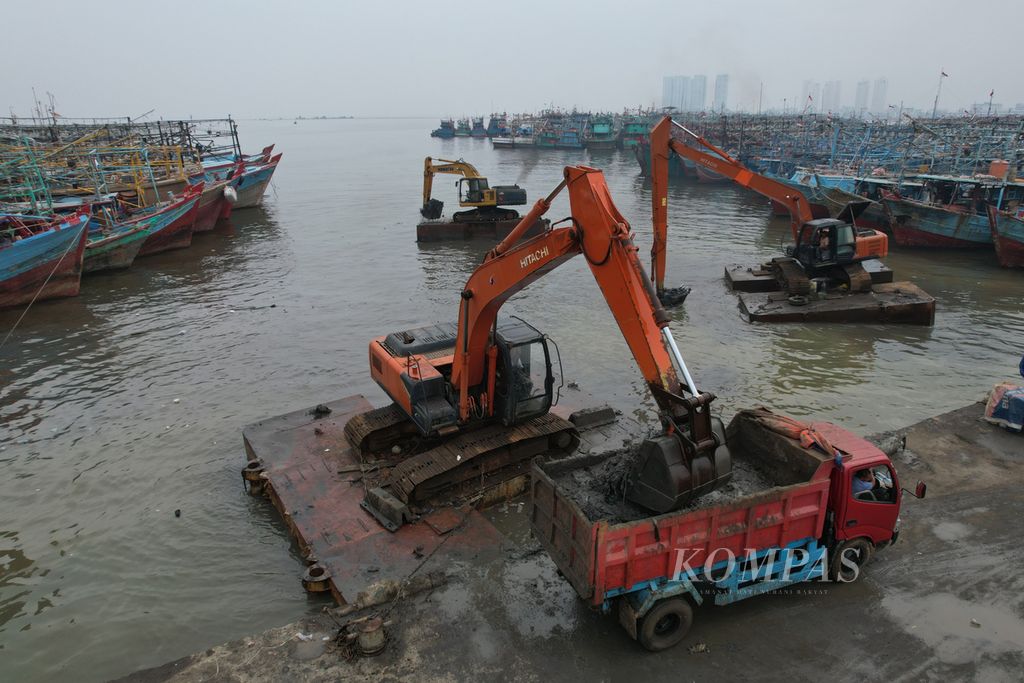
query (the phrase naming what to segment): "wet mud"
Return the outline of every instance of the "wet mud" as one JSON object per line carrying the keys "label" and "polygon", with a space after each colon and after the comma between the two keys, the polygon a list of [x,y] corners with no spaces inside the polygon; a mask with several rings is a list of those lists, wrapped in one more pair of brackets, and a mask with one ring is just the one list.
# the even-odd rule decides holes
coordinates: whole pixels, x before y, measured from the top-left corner
{"label": "wet mud", "polygon": [[[638,457],[636,449],[621,449],[608,453],[603,460],[589,465],[559,471],[553,478],[557,485],[570,496],[591,521],[605,520],[613,524],[628,522],[650,517],[656,514],[628,501],[625,496],[627,475]],[[693,501],[681,510],[690,511],[736,501],[746,496],[762,492],[775,486],[771,478],[761,471],[748,459],[734,457],[732,465],[732,477],[726,485]]]}

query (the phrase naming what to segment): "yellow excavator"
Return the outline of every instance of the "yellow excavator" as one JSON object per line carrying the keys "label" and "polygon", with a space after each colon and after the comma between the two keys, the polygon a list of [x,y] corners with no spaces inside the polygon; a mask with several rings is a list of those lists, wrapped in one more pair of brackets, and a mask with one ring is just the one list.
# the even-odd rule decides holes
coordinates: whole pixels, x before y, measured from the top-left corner
{"label": "yellow excavator", "polygon": [[512,209],[504,209],[499,207],[523,205],[527,203],[526,190],[515,185],[489,187],[487,178],[480,175],[473,165],[461,159],[457,160],[435,159],[426,156],[424,164],[423,205],[420,210],[422,217],[433,220],[442,216],[443,202],[431,197],[433,176],[438,173],[462,175],[456,184],[458,189],[459,203],[461,207],[472,207],[468,210],[454,213],[451,219],[456,222],[469,222],[507,220],[519,218],[519,213]]}

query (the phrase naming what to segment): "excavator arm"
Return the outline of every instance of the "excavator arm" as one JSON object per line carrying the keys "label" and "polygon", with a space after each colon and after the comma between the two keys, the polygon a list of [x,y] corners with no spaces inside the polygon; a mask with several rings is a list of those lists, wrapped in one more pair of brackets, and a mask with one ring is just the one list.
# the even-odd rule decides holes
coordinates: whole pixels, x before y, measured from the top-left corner
{"label": "excavator arm", "polygon": [[[425,217],[435,218],[440,216],[440,209],[432,210],[432,182],[435,174],[453,174],[462,176],[466,178],[477,178],[481,177],[476,168],[468,162],[461,160],[434,159],[426,156],[424,163],[423,182],[423,204],[421,211]],[[437,212],[436,216],[430,214]]]}
{"label": "excavator arm", "polygon": [[[652,274],[658,291],[663,290],[666,266],[668,174],[669,155],[672,151],[684,158],[689,159],[754,191],[787,207],[791,217],[791,224],[794,240],[802,225],[814,219],[810,204],[802,193],[782,183],[754,172],[706,139],[675,122],[667,115],[650,132],[652,192],[652,209],[654,238],[652,249]],[[698,146],[691,146],[673,137],[673,130],[679,131]]]}
{"label": "excavator arm", "polygon": [[[566,167],[563,182],[547,198],[539,200],[508,237],[490,252],[468,281],[462,294],[450,385],[458,392],[460,420],[468,421],[475,412],[486,411],[493,415],[495,376],[493,332],[501,305],[511,296],[580,253],[584,256],[660,409],[665,434],[642,444],[640,456],[627,484],[627,496],[643,506],[660,511],[674,509],[685,502],[728,481],[731,467],[720,424],[716,430],[709,412],[713,394],[698,392],[669,328],[669,318],[643,268],[627,222],[614,205],[601,171],[586,167]],[[516,241],[550,206],[551,202],[564,186],[568,188],[573,227],[555,229],[518,245]]]}
{"label": "excavator arm", "polygon": [[[470,407],[468,403],[469,389],[484,382],[487,351],[499,310],[507,299],[576,255],[584,255],[614,317],[646,381],[658,392],[679,395],[683,388],[674,361],[678,364],[691,394],[698,394],[668,330],[669,317],[662,307],[637,255],[628,224],[613,204],[602,172],[588,167],[566,167],[564,180],[552,194],[541,200],[504,241],[489,253],[484,263],[472,274],[463,291],[452,371],[452,383],[460,391],[460,418],[468,419]],[[568,186],[573,226],[551,230],[538,237],[516,245],[521,233],[546,211],[555,195]]]}

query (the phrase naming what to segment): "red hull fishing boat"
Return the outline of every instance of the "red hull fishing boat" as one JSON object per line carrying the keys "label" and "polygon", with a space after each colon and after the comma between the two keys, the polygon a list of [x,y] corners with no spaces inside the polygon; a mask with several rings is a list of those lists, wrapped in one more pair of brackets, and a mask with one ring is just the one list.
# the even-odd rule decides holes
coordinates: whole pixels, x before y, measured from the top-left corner
{"label": "red hull fishing boat", "polygon": [[138,254],[139,257],[176,249],[186,248],[190,246],[200,198],[205,186],[202,182],[196,185],[189,186],[182,195],[155,210],[138,216],[136,220],[140,221],[159,213],[168,213],[173,215],[174,219],[159,229],[150,233]]}
{"label": "red hull fishing boat", "polygon": [[79,291],[90,210],[84,208],[69,217],[63,217],[50,221],[26,221],[12,215],[0,219],[0,309],[47,299],[76,296]]}
{"label": "red hull fishing boat", "polygon": [[988,211],[991,233],[998,261],[1002,267],[1011,268],[1024,268],[1024,219],[1018,215],[1000,210],[989,204]]}

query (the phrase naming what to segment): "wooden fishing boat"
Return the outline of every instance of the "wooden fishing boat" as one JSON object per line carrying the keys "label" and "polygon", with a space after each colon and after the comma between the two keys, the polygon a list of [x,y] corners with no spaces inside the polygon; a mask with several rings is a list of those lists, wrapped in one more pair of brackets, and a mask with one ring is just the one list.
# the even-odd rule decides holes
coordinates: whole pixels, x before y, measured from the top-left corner
{"label": "wooden fishing boat", "polygon": [[991,233],[998,261],[1001,266],[1007,268],[1024,268],[1024,220],[1021,215],[1000,210],[989,204],[988,211]]}
{"label": "wooden fishing boat", "polygon": [[76,296],[79,291],[90,210],[84,207],[73,215],[52,220],[30,223],[11,216],[0,220],[0,309],[52,298]]}
{"label": "wooden fishing boat", "polygon": [[245,171],[241,176],[237,190],[237,199],[232,210],[255,207],[260,204],[264,193],[283,154],[279,153],[271,158],[269,163],[256,167],[247,167]]}
{"label": "wooden fishing boat", "polygon": [[153,208],[139,215],[130,222],[140,222],[155,215],[163,214],[170,219],[149,231],[146,240],[136,256],[140,257],[190,246],[199,200],[206,183],[201,182],[187,188],[180,197]]}
{"label": "wooden fishing boat", "polygon": [[260,165],[268,163],[272,155],[275,144],[264,147],[258,154],[244,154],[240,156],[232,154],[228,155],[219,155],[204,157],[202,163],[204,171],[221,171],[235,168],[240,162],[249,165]]}
{"label": "wooden fishing boat", "polygon": [[130,267],[145,242],[152,224],[165,218],[163,214],[137,223],[111,230],[96,231],[87,238],[83,263],[83,273],[87,274],[107,270],[123,269]]}
{"label": "wooden fishing boat", "polygon": [[440,126],[431,132],[431,137],[435,137],[443,139],[450,139],[455,137],[455,125],[453,119],[442,119],[440,122]]}
{"label": "wooden fishing boat", "polygon": [[885,208],[894,241],[900,246],[921,247],[991,249],[993,244],[987,216],[982,216],[961,205],[937,205],[895,196],[886,196],[881,201]]}
{"label": "wooden fishing boat", "polygon": [[244,172],[244,167],[239,165],[232,176],[226,179],[207,183],[200,197],[192,234],[211,231],[223,214],[230,214],[231,207],[237,200],[237,189],[232,185]]}
{"label": "wooden fishing boat", "polygon": [[614,129],[614,118],[610,115],[598,115],[592,119],[584,137],[584,144],[588,150],[611,150],[616,148],[618,144],[617,134]]}
{"label": "wooden fishing boat", "polygon": [[881,200],[888,215],[894,241],[900,246],[992,249],[993,235],[986,206],[990,204],[1000,208],[1018,203],[1024,198],[1024,184],[991,175],[957,176],[919,174],[913,177],[918,183],[920,198],[911,198],[892,192],[884,192]]}

